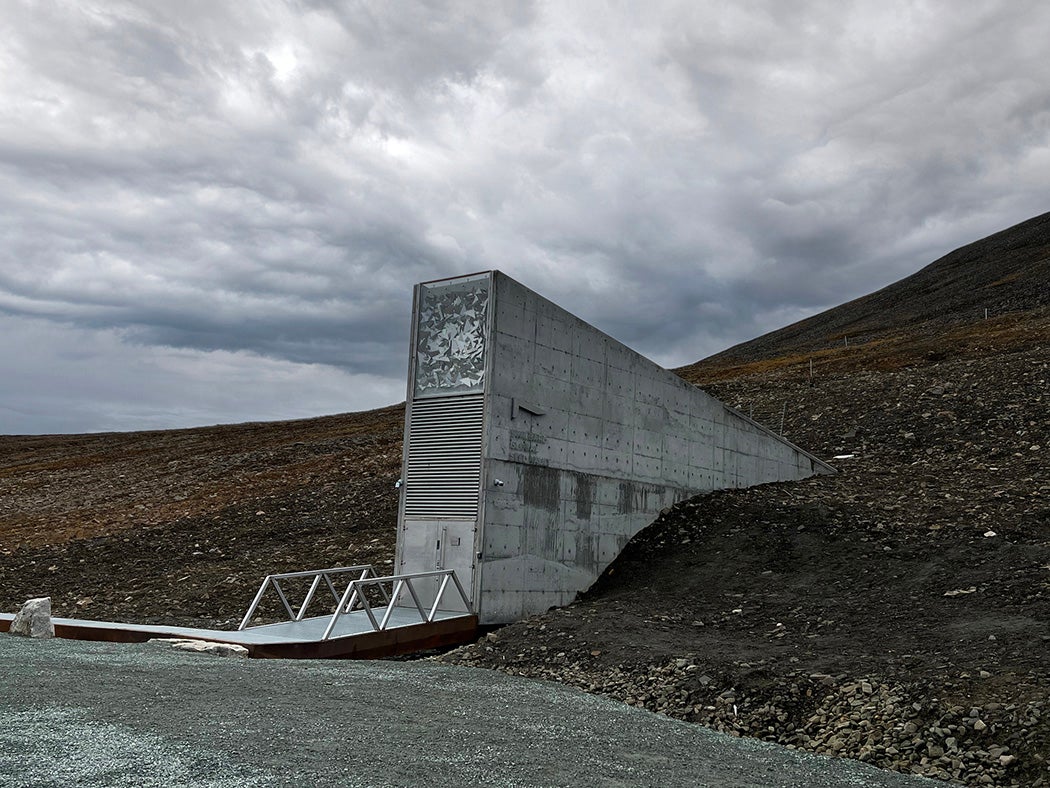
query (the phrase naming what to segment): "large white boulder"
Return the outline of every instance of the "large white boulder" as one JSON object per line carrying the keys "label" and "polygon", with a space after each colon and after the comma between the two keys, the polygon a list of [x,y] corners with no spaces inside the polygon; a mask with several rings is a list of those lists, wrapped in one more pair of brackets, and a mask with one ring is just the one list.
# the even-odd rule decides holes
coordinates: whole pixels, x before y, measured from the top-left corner
{"label": "large white boulder", "polygon": [[34,638],[52,638],[56,635],[51,618],[51,600],[49,596],[27,600],[12,621],[9,632],[11,634]]}
{"label": "large white boulder", "polygon": [[248,649],[240,645],[236,644],[206,641],[195,639],[173,638],[154,638],[147,642],[166,645],[174,649],[227,657],[249,657]]}

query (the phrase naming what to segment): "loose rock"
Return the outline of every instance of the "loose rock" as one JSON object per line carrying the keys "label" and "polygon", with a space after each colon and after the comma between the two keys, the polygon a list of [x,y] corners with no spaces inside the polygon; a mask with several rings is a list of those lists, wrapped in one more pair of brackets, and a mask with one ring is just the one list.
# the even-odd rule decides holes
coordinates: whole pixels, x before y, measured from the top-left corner
{"label": "loose rock", "polygon": [[248,649],[238,644],[222,643],[192,639],[164,638],[150,639],[148,642],[167,645],[174,649],[198,653],[202,653],[225,657],[249,657]]}
{"label": "loose rock", "polygon": [[10,626],[10,634],[40,639],[52,638],[56,635],[51,618],[51,597],[41,597],[27,600],[15,616]]}

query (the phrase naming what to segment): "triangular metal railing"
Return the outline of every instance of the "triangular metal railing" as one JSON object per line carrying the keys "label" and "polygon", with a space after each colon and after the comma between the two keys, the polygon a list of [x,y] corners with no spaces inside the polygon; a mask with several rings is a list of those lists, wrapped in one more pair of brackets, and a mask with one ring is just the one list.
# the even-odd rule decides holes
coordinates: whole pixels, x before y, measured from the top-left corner
{"label": "triangular metal railing", "polygon": [[[341,617],[357,610],[363,611],[374,631],[384,631],[389,628],[395,610],[415,610],[419,617],[419,623],[432,623],[441,611],[450,609],[442,606],[450,585],[454,585],[463,609],[456,615],[471,615],[470,600],[453,569],[397,575],[376,576],[373,565],[354,566],[274,574],[266,576],[240,624],[238,630],[248,628],[269,588],[273,589],[287,614],[289,621],[298,622],[304,619],[323,583],[336,603],[321,640],[328,640],[332,635]],[[311,578],[310,585],[301,604],[296,608],[289,599],[280,581]],[[423,606],[419,591],[412,583],[439,578],[437,590],[429,607]],[[357,574],[340,594],[334,577]],[[411,599],[412,605],[398,605],[406,593]],[[372,590],[373,601],[369,601],[368,592]]]}
{"label": "triangular metal railing", "polygon": [[[347,597],[352,589],[356,592],[349,601],[348,613],[357,600],[356,589],[352,580],[343,594],[339,592],[333,579],[343,575],[357,574],[360,581],[375,576],[376,572],[372,565],[359,565],[347,567],[336,567],[325,569],[274,574],[266,576],[240,624],[238,630],[246,629],[256,614],[268,588],[273,588],[290,621],[302,621],[323,582],[333,599],[342,607],[348,603]],[[302,602],[297,609],[293,606],[281,585],[282,580],[302,579],[309,577],[313,578]]]}
{"label": "triangular metal railing", "polygon": [[[338,605],[322,636],[322,640],[329,640],[342,614],[352,611],[350,600],[356,599],[365,613],[374,631],[384,631],[388,628],[394,609],[413,609],[409,606],[397,605],[398,601],[406,590],[412,599],[413,605],[420,618],[419,623],[430,623],[434,621],[441,607],[450,580],[454,584],[463,606],[462,615],[470,615],[470,601],[453,569],[379,577],[365,577],[352,581],[344,593],[345,602]],[[413,582],[431,578],[441,578],[435,598],[429,610],[424,608]],[[370,586],[378,586],[386,603],[381,619],[376,617],[378,612],[368,600],[364,592]],[[385,589],[388,584],[392,588],[389,593]]]}

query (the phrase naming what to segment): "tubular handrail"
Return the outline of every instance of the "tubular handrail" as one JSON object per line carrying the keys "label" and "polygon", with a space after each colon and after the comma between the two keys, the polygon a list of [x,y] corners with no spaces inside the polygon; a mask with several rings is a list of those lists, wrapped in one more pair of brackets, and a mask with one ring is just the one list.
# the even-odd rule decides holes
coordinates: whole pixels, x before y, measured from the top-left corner
{"label": "tubular handrail", "polygon": [[[344,594],[343,601],[355,597],[375,631],[385,631],[388,627],[391,616],[403,591],[407,590],[413,601],[413,606],[420,617],[420,623],[432,623],[441,607],[441,603],[451,580],[455,587],[464,606],[464,615],[469,614],[470,602],[454,570],[439,570],[433,571],[375,577],[364,577],[351,582]],[[430,610],[425,610],[411,581],[437,577],[442,578]],[[375,611],[363,592],[365,588],[372,585],[378,585],[387,603],[381,619],[377,619]],[[326,640],[330,637],[341,616],[351,610],[352,606],[347,602],[341,601],[332,616],[321,639]],[[383,587],[387,584],[392,585],[392,591],[388,594]]]}
{"label": "tubular handrail", "polygon": [[[450,586],[454,586],[463,607],[463,615],[470,615],[470,600],[454,570],[441,570],[381,576],[377,576],[372,565],[355,566],[275,574],[266,576],[239,627],[239,631],[248,628],[267,590],[272,587],[291,621],[302,621],[322,582],[337,603],[320,640],[329,640],[341,616],[356,610],[363,611],[373,630],[379,632],[388,629],[395,609],[414,610],[419,616],[419,623],[431,623],[435,620]],[[290,603],[279,581],[308,577],[312,579],[304,600],[297,609]],[[428,608],[421,602],[419,590],[413,583],[440,578],[433,601]],[[349,582],[340,595],[332,577],[358,572],[358,577]],[[377,587],[383,603],[370,602],[366,593],[372,587]],[[407,593],[412,605],[398,605]]]}
{"label": "tubular handrail", "polygon": [[[272,587],[291,621],[301,621],[305,617],[308,607],[314,599],[322,581],[336,602],[344,604],[353,582],[347,586],[347,592],[342,595],[338,592],[332,578],[342,574],[359,573],[358,580],[364,580],[377,574],[371,564],[345,567],[336,567],[319,570],[310,570],[272,574],[265,577],[249,608],[238,627],[238,631],[246,629],[254,616],[268,588]],[[313,577],[312,581],[305,597],[297,610],[293,608],[280,584],[282,580],[295,579]],[[379,588],[389,603],[384,589]],[[351,605],[356,601],[356,597],[350,601]]]}

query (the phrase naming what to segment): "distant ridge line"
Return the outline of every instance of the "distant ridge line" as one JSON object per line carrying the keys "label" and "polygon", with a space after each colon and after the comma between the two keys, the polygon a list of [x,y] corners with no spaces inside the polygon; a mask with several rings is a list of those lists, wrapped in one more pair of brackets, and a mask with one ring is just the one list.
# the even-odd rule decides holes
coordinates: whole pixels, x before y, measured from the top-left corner
{"label": "distant ridge line", "polygon": [[736,345],[688,366],[751,361],[823,349],[850,336],[870,336],[893,330],[898,331],[925,324],[967,322],[981,318],[986,308],[990,316],[1050,307],[1050,216],[1048,212],[954,250],[914,273],[881,289],[759,337]]}

